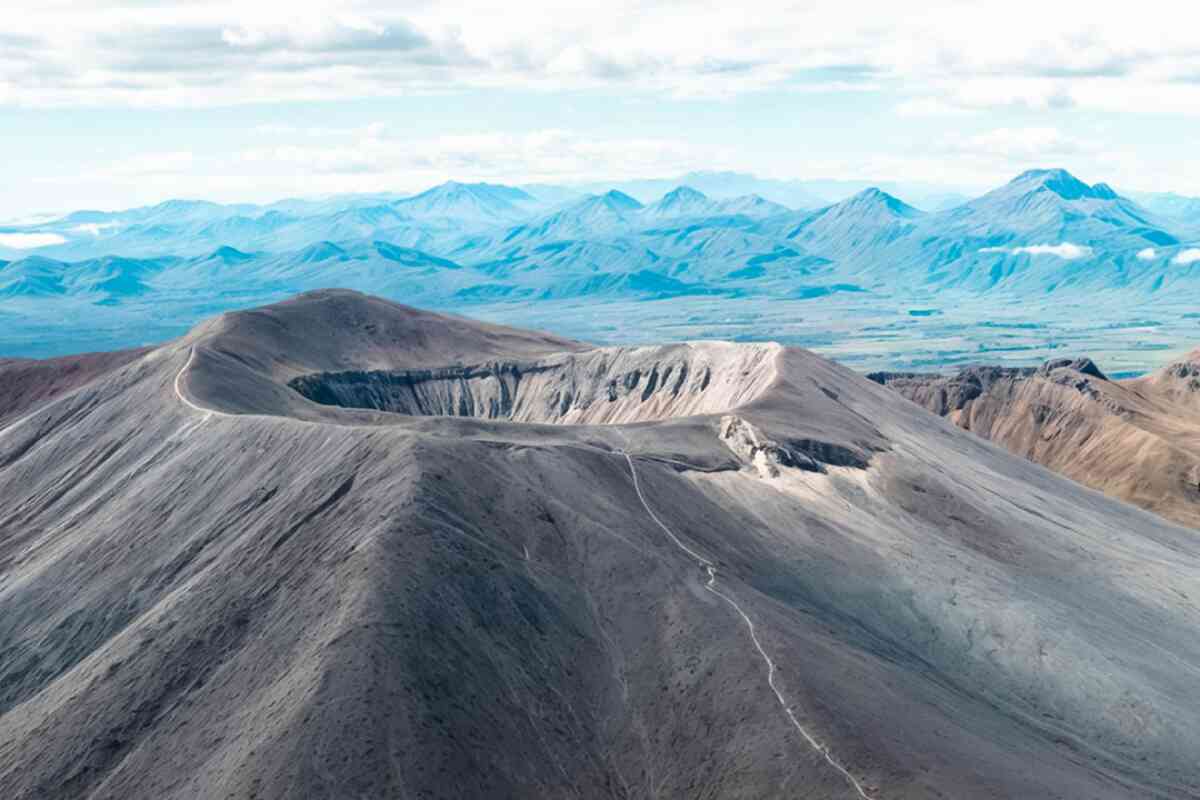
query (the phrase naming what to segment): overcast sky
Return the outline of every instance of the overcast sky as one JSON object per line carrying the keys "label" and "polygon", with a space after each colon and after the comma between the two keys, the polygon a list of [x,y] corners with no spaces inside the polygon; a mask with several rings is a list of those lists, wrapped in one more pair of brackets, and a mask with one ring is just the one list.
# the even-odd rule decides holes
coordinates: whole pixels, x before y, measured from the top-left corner
{"label": "overcast sky", "polygon": [[1200,11],[1183,2],[1028,2],[931,4],[884,2],[741,3],[631,2],[580,3],[362,2],[121,3],[8,0],[0,24],[0,141],[4,146],[0,216],[10,218],[83,207],[116,208],[179,197],[258,201],[331,192],[421,189],[446,178],[515,182],[596,180],[670,176],[694,169],[736,169],[770,177],[920,181],[967,188],[987,188],[1033,166],[1065,166],[1086,180],[1137,189],[1200,194]]}

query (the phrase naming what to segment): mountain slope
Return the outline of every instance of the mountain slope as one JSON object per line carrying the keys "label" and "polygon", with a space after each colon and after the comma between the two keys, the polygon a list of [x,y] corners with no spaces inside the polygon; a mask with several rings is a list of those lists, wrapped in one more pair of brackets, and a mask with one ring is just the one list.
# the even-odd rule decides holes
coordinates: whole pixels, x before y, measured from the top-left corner
{"label": "mountain slope", "polygon": [[75,390],[145,355],[149,348],[92,353],[43,360],[27,359],[0,359],[0,425],[11,425],[28,410],[46,404],[59,396]]}
{"label": "mountain slope", "polygon": [[609,349],[436,315],[343,291],[321,291],[269,307],[223,315],[72,392],[54,397],[0,436],[0,792],[7,797],[383,796],[472,797],[587,796],[885,798],[980,797],[1198,797],[1200,613],[1184,595],[1200,574],[1200,548],[1193,533],[1097,495],[934,418],[883,388],[799,349],[715,342]]}
{"label": "mountain slope", "polygon": [[714,215],[719,212],[720,205],[712,201],[702,193],[686,186],[679,186],[666,194],[654,203],[647,206],[641,212],[645,218],[653,220],[683,217],[701,217]]}
{"label": "mountain slope", "polygon": [[850,259],[860,255],[876,252],[913,233],[924,213],[877,189],[868,189],[842,202],[807,215],[780,220],[776,224],[780,232],[785,238],[827,258]]}
{"label": "mountain slope", "polygon": [[1117,237],[1129,247],[1168,246],[1179,243],[1152,215],[1105,184],[1087,185],[1063,169],[1029,170],[1004,186],[944,214],[939,221],[947,231],[1004,244],[1000,239],[1007,236],[1024,237],[1023,241],[1055,244],[1065,242],[1094,245]]}
{"label": "mountain slope", "polygon": [[[725,190],[751,187],[737,175],[713,176],[711,195],[677,185],[648,208],[617,190],[591,196],[481,184],[445,184],[408,199],[386,194],[354,195],[253,207],[182,203],[117,213],[94,212],[16,231],[16,235],[68,239],[64,244],[10,255],[0,249],[1,352],[15,356],[69,353],[80,336],[96,337],[92,347],[131,347],[177,335],[207,314],[277,300],[296,292],[334,284],[436,308],[471,308],[494,319],[525,320],[615,343],[650,325],[661,338],[679,335],[776,336],[876,368],[906,357],[912,365],[969,363],[979,351],[1027,352],[1024,364],[1044,360],[1059,343],[1096,353],[1127,370],[1159,368],[1160,355],[1194,339],[1193,309],[1186,302],[1200,284],[1200,239],[1185,222],[1155,215],[1103,184],[1089,185],[1062,170],[1033,170],[990,193],[943,212],[925,213],[877,188],[816,211],[792,213],[762,198],[730,196]],[[664,301],[580,316],[576,305],[584,296],[598,302]],[[1009,316],[1046,334],[1001,335],[989,327],[994,316]],[[923,344],[894,357],[896,341],[911,334]],[[245,253],[241,265],[211,255]],[[342,251],[337,258],[316,258],[332,246]],[[696,299],[716,295],[728,299],[720,305]],[[1142,338],[1133,332],[1144,325],[1155,330]],[[628,326],[597,322],[620,316]],[[1154,312],[1133,312],[1152,301]]]}
{"label": "mountain slope", "polygon": [[529,207],[538,203],[534,197],[515,187],[482,183],[468,184],[450,181],[412,197],[396,201],[391,206],[403,214],[417,219],[457,221],[478,224],[513,220],[529,214]]}
{"label": "mountain slope", "polygon": [[874,377],[922,406],[991,441],[1106,494],[1137,505],[1179,523],[1200,529],[1200,377],[1199,352],[1143,378],[1112,382],[1089,360],[1051,362],[1039,369],[970,368],[952,376],[877,373]]}

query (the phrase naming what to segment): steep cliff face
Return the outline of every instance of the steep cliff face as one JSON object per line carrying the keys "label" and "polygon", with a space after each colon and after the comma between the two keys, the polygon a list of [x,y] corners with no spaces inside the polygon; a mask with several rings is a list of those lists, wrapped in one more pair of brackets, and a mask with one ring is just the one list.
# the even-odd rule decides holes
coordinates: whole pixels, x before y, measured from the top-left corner
{"label": "steep cliff face", "polygon": [[509,361],[418,370],[321,373],[296,377],[288,385],[308,399],[321,404],[425,416],[455,416],[543,424],[620,424],[715,413],[750,402],[767,390],[774,378],[778,346],[694,343],[655,347],[605,348],[525,363]]}

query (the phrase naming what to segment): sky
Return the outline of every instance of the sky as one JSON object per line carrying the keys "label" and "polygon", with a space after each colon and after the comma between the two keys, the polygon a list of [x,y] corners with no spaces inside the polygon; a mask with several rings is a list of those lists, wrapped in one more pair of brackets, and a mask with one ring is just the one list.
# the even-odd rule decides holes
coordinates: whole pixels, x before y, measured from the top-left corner
{"label": "sky", "polygon": [[1028,168],[1063,166],[1090,182],[1105,181],[1122,189],[1200,195],[1200,10],[1179,2],[881,2],[563,2],[543,4],[461,2],[188,2],[8,0],[0,27],[0,145],[3,149],[0,218],[17,220],[80,208],[118,209],[178,197],[254,202],[346,192],[415,192],[446,179],[569,183],[674,176],[693,170],[738,170],[769,178],[921,182],[966,191],[989,189]]}

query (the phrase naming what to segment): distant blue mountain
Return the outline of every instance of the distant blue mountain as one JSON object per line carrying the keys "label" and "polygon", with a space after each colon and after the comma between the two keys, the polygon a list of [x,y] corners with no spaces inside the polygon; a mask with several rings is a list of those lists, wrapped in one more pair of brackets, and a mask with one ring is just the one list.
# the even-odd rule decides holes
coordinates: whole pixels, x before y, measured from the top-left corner
{"label": "distant blue mountain", "polygon": [[659,200],[643,209],[643,217],[650,219],[667,219],[683,217],[708,217],[720,214],[720,206],[701,192],[686,186],[680,186],[663,195]]}
{"label": "distant blue mountain", "polygon": [[1142,206],[1164,218],[1176,220],[1194,227],[1200,226],[1200,197],[1190,197],[1172,193],[1145,193],[1133,196]]}
{"label": "distant blue mountain", "polygon": [[[62,237],[66,242],[30,251],[0,250],[0,297],[123,305],[158,297],[248,297],[336,284],[440,306],[592,297],[601,301],[729,294],[744,297],[808,299],[861,291],[900,299],[945,290],[1037,298],[1058,292],[1118,292],[1135,301],[1158,292],[1195,288],[1200,274],[1196,231],[1181,219],[1152,211],[1103,184],[1088,185],[1062,169],[1030,170],[991,192],[941,211],[924,212],[881,188],[866,188],[840,202],[796,211],[758,195],[715,197],[692,185],[672,185],[647,205],[617,188],[587,195],[546,187],[449,182],[410,197],[374,194],[249,206],[179,200],[118,212],[80,211],[53,222],[14,231]],[[728,187],[752,183],[734,173],[701,173],[697,183]]]}
{"label": "distant blue mountain", "polygon": [[413,197],[395,201],[391,207],[411,219],[445,221],[475,224],[511,221],[528,216],[531,210],[539,205],[535,197],[520,189],[501,185],[482,183],[469,184],[454,182],[447,182]]}
{"label": "distant blue mountain", "polygon": [[718,201],[751,195],[756,195],[778,205],[791,209],[810,209],[829,204],[824,195],[808,190],[803,182],[763,179],[750,174],[727,171],[697,171],[673,178],[625,181],[607,185],[597,184],[584,185],[577,188],[594,193],[609,188],[616,188],[646,203],[650,203],[681,185],[688,187]]}
{"label": "distant blue mountain", "polygon": [[925,216],[923,212],[880,190],[872,188],[863,191],[846,200],[815,212],[778,219],[774,227],[784,239],[829,258],[846,258],[877,251],[890,245],[916,230],[918,221]]}

